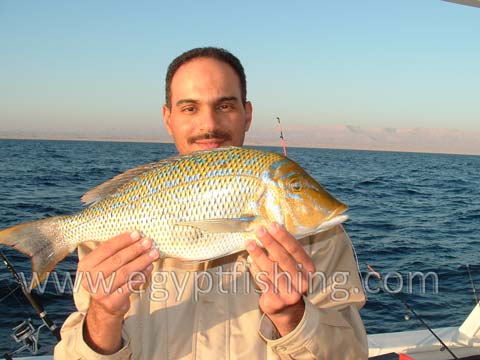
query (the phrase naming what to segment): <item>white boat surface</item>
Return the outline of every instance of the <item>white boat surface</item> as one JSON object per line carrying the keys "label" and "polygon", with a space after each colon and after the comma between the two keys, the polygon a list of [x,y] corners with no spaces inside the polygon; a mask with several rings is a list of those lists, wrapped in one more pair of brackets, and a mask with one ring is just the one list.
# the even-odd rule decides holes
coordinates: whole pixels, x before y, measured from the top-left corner
{"label": "white boat surface", "polygon": [[[369,351],[369,356],[372,357],[390,353],[404,354],[415,360],[436,360],[453,359],[449,352],[442,349],[442,345],[427,329],[419,330],[390,333],[384,333],[368,335]],[[468,357],[476,355],[480,356],[480,304],[477,304],[461,326],[457,327],[449,327],[433,329],[434,333],[439,337],[458,358]]]}

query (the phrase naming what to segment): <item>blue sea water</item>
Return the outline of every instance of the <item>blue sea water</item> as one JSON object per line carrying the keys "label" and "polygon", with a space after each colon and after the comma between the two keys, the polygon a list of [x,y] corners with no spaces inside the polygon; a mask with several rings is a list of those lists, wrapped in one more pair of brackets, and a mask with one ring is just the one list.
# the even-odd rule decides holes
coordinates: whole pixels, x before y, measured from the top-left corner
{"label": "blue sea water", "polygon": [[[368,301],[361,313],[368,333],[389,332],[421,328],[420,323],[413,318],[407,321],[404,316],[408,314],[400,300],[406,301],[433,327],[457,326],[464,320],[475,304],[466,265],[469,264],[474,283],[480,288],[480,263],[478,255],[480,247],[480,156],[318,149],[289,148],[289,156],[300,164],[332,193],[350,207],[346,228],[355,246],[362,275],[366,282]],[[57,215],[68,214],[81,210],[80,196],[89,189],[130,168],[173,155],[177,152],[172,144],[23,140],[0,140],[0,229],[24,222]],[[0,264],[0,355],[17,347],[10,336],[11,328],[20,321],[31,318],[37,327],[40,322],[26,301],[9,272]],[[57,324],[61,324],[74,309],[71,293],[62,294],[50,284],[40,298],[50,316]],[[3,247],[3,251],[19,272],[30,273],[30,263],[26,257],[14,250]],[[387,280],[391,294],[400,291],[394,296],[378,291],[378,282],[371,277],[367,268],[366,263],[373,265]],[[47,331],[42,329],[40,340],[42,346],[40,354],[51,353],[56,339]],[[56,270],[74,275],[77,259],[75,253],[57,266]],[[420,285],[419,276],[413,279],[411,287],[408,283],[414,271],[427,275],[425,290]],[[279,148],[265,148],[281,152]]]}

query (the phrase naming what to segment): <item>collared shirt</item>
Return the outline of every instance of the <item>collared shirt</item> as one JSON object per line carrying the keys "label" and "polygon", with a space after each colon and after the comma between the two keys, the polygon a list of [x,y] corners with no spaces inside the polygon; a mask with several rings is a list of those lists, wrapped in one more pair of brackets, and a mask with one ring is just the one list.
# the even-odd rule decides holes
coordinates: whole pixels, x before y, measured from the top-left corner
{"label": "collared shirt", "polygon": [[[283,337],[279,336],[272,322],[261,311],[258,304],[260,293],[249,271],[245,253],[205,263],[195,269],[188,268],[173,260],[168,259],[155,263],[151,280],[139,293],[131,295],[131,306],[124,318],[123,335],[123,348],[113,355],[101,355],[93,351],[83,340],[83,324],[89,303],[89,294],[83,290],[74,295],[78,311],[69,316],[62,327],[62,340],[55,348],[54,358],[58,360],[65,359],[136,359],[140,360],[161,359],[169,360],[178,359],[326,359],[330,360],[367,359],[368,351],[366,333],[358,311],[366,301],[351,242],[342,226],[333,229],[299,240],[315,263],[316,272],[312,277],[309,291],[304,297],[305,311],[302,319],[295,329]],[[82,245],[79,249],[79,257],[84,256],[89,250]],[[283,276],[280,269],[278,276]]]}

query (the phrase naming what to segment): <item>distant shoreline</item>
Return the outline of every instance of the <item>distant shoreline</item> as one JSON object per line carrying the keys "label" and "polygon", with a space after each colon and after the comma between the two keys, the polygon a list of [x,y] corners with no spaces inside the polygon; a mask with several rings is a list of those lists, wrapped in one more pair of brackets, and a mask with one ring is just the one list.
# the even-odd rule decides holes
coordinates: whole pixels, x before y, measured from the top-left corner
{"label": "distant shoreline", "polygon": [[[286,147],[296,148],[341,150],[364,151],[402,152],[409,153],[439,154],[452,155],[457,155],[480,156],[480,149],[476,152],[449,152],[438,150],[406,149],[401,148],[376,146],[350,146],[323,144],[316,146],[308,144],[300,144],[292,143]],[[0,134],[0,140],[30,140],[53,141],[81,141],[104,142],[146,143],[150,143],[173,144],[173,141],[165,139],[147,139],[125,138],[91,137],[57,136],[14,135]],[[244,145],[249,146],[264,146],[282,148],[279,143],[273,143],[270,141],[261,142],[258,140],[249,142],[247,138]]]}

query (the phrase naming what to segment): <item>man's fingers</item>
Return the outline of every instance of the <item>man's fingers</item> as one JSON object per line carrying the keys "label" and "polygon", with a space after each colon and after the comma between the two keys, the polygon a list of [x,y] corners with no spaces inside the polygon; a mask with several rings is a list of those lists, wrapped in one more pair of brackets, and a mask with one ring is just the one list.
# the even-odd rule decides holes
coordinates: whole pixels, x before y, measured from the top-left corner
{"label": "man's fingers", "polygon": [[[288,291],[291,292],[292,285],[299,293],[305,293],[308,289],[308,278],[307,271],[315,267],[310,258],[305,252],[296,239],[278,224],[274,223],[269,228],[269,232],[263,226],[257,230],[256,235],[268,253],[268,257],[276,264],[275,268],[276,272],[275,276],[282,271],[282,277],[286,277],[286,282],[279,282],[280,286],[286,286]],[[286,249],[296,251],[296,258]],[[260,267],[263,264],[259,263]],[[294,250],[298,248],[299,250]]]}
{"label": "man's fingers", "polygon": [[270,234],[264,227],[260,227],[256,233],[257,237],[261,242],[264,246],[268,253],[270,259],[278,264],[283,271],[287,272],[293,276],[293,280],[297,288],[299,287],[297,283],[298,278],[300,278],[300,282],[306,282],[302,286],[306,285],[307,276],[303,268],[303,264],[297,263],[294,259],[280,243],[274,238]]}
{"label": "man's fingers", "polygon": [[152,249],[146,251],[139,256],[135,258],[130,262],[122,266],[113,272],[112,272],[110,276],[113,277],[113,289],[119,288],[128,283],[134,277],[140,273],[150,265],[151,265],[153,261],[157,260],[159,256],[159,251],[156,249]]}
{"label": "man's fingers", "polygon": [[247,243],[246,248],[255,264],[259,270],[265,273],[268,279],[273,285],[272,289],[277,293],[286,294],[284,295],[290,294],[295,291],[294,286],[294,281],[297,282],[292,277],[293,274],[283,271],[279,264],[271,260],[266,254],[264,249],[260,248],[253,240]]}
{"label": "man's fingers", "polygon": [[149,266],[140,272],[138,272],[130,276],[128,282],[128,289],[130,293],[131,293],[135,292],[139,290],[141,286],[148,282],[149,279],[151,275],[153,267],[153,264],[150,264]]}
{"label": "man's fingers", "polygon": [[141,235],[139,231],[135,230],[136,231],[124,233],[116,236],[103,243],[84,257],[79,264],[79,270],[89,270],[95,268],[96,266],[112,256],[122,249],[141,239]]}
{"label": "man's fingers", "polygon": [[108,287],[104,288],[101,286],[91,293],[92,300],[108,313],[116,316],[123,315],[129,308],[130,304],[129,295],[138,291],[139,291],[140,287],[147,282],[151,275],[153,264],[150,264],[141,271],[135,272],[131,274],[126,281],[120,284],[111,284],[107,281]]}
{"label": "man's fingers", "polygon": [[[115,253],[107,259],[95,267],[95,271],[101,273],[106,277],[108,277],[115,272],[117,276],[125,277],[129,275],[130,272],[135,271],[139,271],[149,265],[144,260],[150,260],[150,263],[158,258],[159,254],[157,249],[151,249],[153,242],[150,238],[144,238],[139,241],[137,241],[122,249]],[[143,253],[147,253],[152,250],[151,259]],[[137,261],[142,258],[142,261]]]}
{"label": "man's fingers", "polygon": [[265,292],[272,288],[273,288],[273,285],[270,281],[268,277],[268,273],[264,271],[261,271],[256,264],[252,261],[249,265],[249,270],[255,282],[255,283],[260,291]]}
{"label": "man's fingers", "polygon": [[262,293],[259,304],[261,309],[266,313],[271,314],[277,313],[287,306],[297,303],[301,298],[301,294],[294,290],[290,291],[282,291],[274,286],[266,271],[262,271],[253,260],[250,264],[250,271],[255,282]]}
{"label": "man's fingers", "polygon": [[286,252],[292,256],[296,263],[302,264],[305,270],[311,273],[315,272],[315,266],[311,258],[305,251],[298,241],[283,227],[277,223],[273,223],[268,227],[268,231],[274,239],[275,238],[282,247],[285,248]]}

